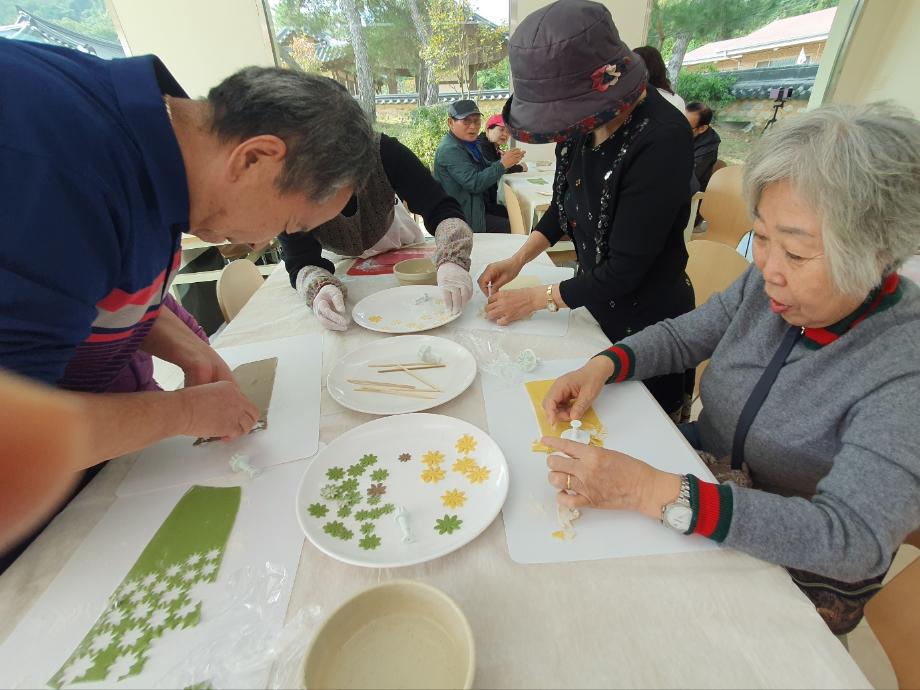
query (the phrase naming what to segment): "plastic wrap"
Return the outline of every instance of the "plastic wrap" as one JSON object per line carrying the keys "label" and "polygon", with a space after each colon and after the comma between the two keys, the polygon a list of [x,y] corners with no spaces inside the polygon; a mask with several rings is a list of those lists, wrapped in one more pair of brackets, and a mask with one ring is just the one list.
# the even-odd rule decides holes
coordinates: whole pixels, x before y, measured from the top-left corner
{"label": "plastic wrap", "polygon": [[534,370],[539,364],[539,359],[534,351],[530,349],[509,352],[504,349],[501,336],[496,337],[494,333],[489,333],[484,337],[479,335],[474,331],[458,331],[451,334],[451,339],[467,348],[473,355],[481,372],[501,378],[507,386],[519,385],[523,380],[524,374]]}

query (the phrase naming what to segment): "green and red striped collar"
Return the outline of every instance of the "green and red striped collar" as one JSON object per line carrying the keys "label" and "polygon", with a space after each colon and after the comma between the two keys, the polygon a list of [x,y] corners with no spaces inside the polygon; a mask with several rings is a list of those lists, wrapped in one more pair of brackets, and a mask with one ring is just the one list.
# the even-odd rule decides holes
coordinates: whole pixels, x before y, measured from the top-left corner
{"label": "green and red striped collar", "polygon": [[803,343],[812,349],[818,349],[832,343],[866,319],[874,314],[884,311],[900,301],[903,292],[899,274],[894,273],[887,276],[883,281],[881,286],[872,291],[863,304],[851,314],[835,324],[822,328],[805,328],[803,332]]}

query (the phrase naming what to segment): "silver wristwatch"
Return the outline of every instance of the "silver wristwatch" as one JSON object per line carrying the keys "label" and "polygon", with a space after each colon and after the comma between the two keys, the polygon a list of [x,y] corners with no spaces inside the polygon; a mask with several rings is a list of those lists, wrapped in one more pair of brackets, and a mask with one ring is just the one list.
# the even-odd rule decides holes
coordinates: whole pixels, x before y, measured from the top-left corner
{"label": "silver wristwatch", "polygon": [[665,505],[661,509],[661,522],[670,528],[685,534],[689,532],[692,522],[693,516],[693,512],[690,501],[690,485],[688,477],[684,475],[681,478],[681,484],[678,496],[674,501]]}

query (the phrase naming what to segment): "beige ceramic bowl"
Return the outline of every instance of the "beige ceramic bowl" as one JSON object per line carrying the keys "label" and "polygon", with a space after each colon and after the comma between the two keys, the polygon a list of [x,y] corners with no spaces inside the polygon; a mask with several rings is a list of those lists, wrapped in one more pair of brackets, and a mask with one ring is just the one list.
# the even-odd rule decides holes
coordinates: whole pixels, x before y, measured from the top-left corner
{"label": "beige ceramic bowl", "polygon": [[380,585],[360,593],[346,602],[325,621],[309,647],[303,663],[301,678],[304,687],[310,689],[339,688],[344,690],[362,688],[471,688],[475,672],[475,647],[469,623],[454,601],[438,589],[418,582],[403,580]]}
{"label": "beige ceramic bowl", "polygon": [[394,267],[394,274],[401,285],[437,285],[437,270],[433,262],[428,259],[422,258],[420,259],[409,259],[396,263]]}

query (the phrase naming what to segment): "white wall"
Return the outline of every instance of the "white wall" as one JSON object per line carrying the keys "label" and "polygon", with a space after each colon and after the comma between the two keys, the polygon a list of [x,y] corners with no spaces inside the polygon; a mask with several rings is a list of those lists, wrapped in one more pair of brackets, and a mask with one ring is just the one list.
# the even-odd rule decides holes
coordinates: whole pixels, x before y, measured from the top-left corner
{"label": "white wall", "polygon": [[191,97],[204,96],[211,87],[242,67],[251,65],[272,66],[277,64],[270,33],[267,9],[263,0],[106,0],[107,8],[122,41],[131,55],[157,54]]}
{"label": "white wall", "polygon": [[[917,76],[917,66],[920,61],[920,3],[916,0],[842,0],[839,7],[809,105],[811,109],[827,102],[856,104],[882,100],[893,100],[911,109],[920,118],[920,81]],[[831,60],[831,48],[837,52],[836,60]]]}

